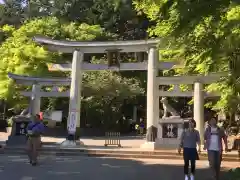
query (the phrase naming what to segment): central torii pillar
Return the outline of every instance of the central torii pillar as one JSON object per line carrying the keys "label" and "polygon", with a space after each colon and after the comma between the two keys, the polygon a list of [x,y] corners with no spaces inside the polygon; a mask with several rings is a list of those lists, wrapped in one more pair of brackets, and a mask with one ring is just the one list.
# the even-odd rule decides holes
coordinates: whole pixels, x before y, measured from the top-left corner
{"label": "central torii pillar", "polygon": [[81,105],[81,100],[82,80],[82,66],[84,55],[81,51],[75,50],[73,53],[72,67],[71,76],[71,86],[70,91],[69,110],[68,121],[67,125],[68,133],[67,139],[62,143],[62,146],[76,146],[76,132],[79,127],[80,129],[80,125]]}

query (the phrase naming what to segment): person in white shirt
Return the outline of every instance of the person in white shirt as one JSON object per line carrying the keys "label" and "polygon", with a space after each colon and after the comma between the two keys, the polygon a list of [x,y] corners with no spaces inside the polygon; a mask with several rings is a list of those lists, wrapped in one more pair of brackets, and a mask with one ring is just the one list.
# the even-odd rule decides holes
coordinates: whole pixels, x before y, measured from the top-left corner
{"label": "person in white shirt", "polygon": [[212,118],[209,122],[209,126],[206,129],[204,135],[204,149],[206,149],[208,153],[208,158],[210,167],[212,170],[214,174],[214,178],[215,180],[219,180],[221,163],[222,159],[222,150],[223,152],[222,140],[224,140],[225,148],[226,153],[228,150],[227,137],[224,130],[221,128],[217,126],[217,120],[216,118]]}

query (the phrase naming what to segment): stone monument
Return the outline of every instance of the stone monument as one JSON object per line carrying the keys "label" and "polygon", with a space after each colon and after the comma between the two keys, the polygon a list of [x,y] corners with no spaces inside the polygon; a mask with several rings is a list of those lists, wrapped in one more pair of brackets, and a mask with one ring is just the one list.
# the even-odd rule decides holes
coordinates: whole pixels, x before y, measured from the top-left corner
{"label": "stone monument", "polygon": [[29,108],[28,108],[24,110],[23,110],[21,114],[16,116],[12,117],[12,127],[11,134],[9,136],[7,142],[6,140],[6,145],[8,146],[12,146],[25,145],[27,140],[26,136],[27,132],[27,129],[26,129],[31,119],[31,114],[29,112]]}
{"label": "stone monument", "polygon": [[[184,119],[181,118],[179,114],[168,102],[167,97],[162,97],[161,102],[163,106],[164,111],[164,115],[159,119],[158,128],[158,135],[157,140],[156,140],[159,147],[166,148],[177,148],[177,147],[179,144],[179,139],[183,131],[183,129]],[[167,114],[169,113],[171,114],[168,118]]]}
{"label": "stone monument", "polygon": [[[204,125],[204,99],[208,97],[217,97],[221,94],[218,92],[205,92],[203,84],[210,84],[218,81],[222,77],[227,75],[227,73],[213,73],[206,76],[204,75],[182,76],[163,77],[159,77],[155,70],[155,66],[153,62],[149,62],[149,71],[151,71],[151,76],[148,76],[148,86],[154,84],[150,92],[148,89],[147,97],[148,101],[147,106],[148,106],[147,117],[147,126],[150,127],[149,132],[155,132],[150,124],[154,124],[154,127],[157,127],[157,135],[152,138],[147,135],[147,141],[140,147],[145,148],[152,150],[159,148],[174,148],[178,147],[180,135],[183,129],[184,119],[180,118],[179,113],[174,110],[168,103],[166,97],[193,97],[194,101],[194,112],[193,117],[196,122],[196,128],[200,133],[201,140],[203,139]],[[183,91],[178,87],[182,84],[189,85],[193,85],[193,90]],[[163,104],[163,108],[165,111],[163,117],[160,117],[160,107],[159,109],[160,96]],[[159,90],[159,86],[168,86],[172,85],[174,86],[173,90]],[[171,113],[171,117],[167,117],[167,111]]]}

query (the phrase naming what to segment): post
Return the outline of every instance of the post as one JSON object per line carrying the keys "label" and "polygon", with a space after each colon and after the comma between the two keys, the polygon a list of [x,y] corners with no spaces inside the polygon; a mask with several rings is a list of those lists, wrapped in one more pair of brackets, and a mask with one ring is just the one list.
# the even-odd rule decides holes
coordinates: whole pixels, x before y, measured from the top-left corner
{"label": "post", "polygon": [[30,113],[31,115],[35,115],[39,113],[40,111],[41,102],[41,98],[38,93],[39,91],[40,93],[41,86],[36,84],[33,84],[32,87],[31,103],[30,106]]}
{"label": "post", "polygon": [[84,55],[82,52],[76,50],[73,54],[72,66],[71,77],[71,82],[70,97],[69,106],[68,127],[68,134],[67,140],[71,141],[75,141],[75,135],[77,127],[81,126],[80,125],[80,114],[81,98],[82,78],[82,63]]}
{"label": "post", "polygon": [[133,122],[137,122],[137,106],[134,106],[133,109]]}
{"label": "post", "polygon": [[201,142],[203,142],[204,128],[204,97],[204,93],[203,84],[199,82],[195,82],[194,85],[194,119],[196,122],[196,128],[199,132],[200,134]]}
{"label": "post", "polygon": [[157,137],[157,125],[159,117],[159,98],[157,94],[158,88],[156,80],[158,75],[158,69],[159,55],[159,51],[155,48],[150,48],[149,52],[148,53],[148,60],[147,79],[147,136],[146,138],[147,142],[155,142],[155,140]]}

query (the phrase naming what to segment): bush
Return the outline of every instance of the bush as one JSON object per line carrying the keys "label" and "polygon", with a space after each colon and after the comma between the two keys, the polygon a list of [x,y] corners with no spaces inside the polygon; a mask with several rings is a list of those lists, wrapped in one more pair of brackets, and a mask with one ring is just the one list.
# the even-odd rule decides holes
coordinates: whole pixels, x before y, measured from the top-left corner
{"label": "bush", "polygon": [[7,120],[7,127],[12,127],[13,123],[13,122],[12,118],[11,118]]}
{"label": "bush", "polygon": [[239,167],[229,170],[228,175],[228,180],[240,180],[240,167]]}

